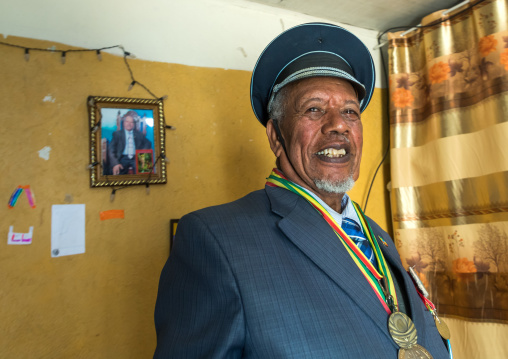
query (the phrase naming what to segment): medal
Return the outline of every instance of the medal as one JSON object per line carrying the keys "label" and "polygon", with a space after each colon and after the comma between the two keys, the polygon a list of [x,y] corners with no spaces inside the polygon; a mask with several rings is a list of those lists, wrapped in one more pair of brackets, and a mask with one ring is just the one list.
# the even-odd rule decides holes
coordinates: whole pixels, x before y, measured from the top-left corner
{"label": "medal", "polygon": [[395,312],[389,316],[388,327],[390,335],[399,348],[398,358],[401,359],[407,358],[408,359],[433,359],[432,355],[424,348],[417,344],[417,332],[414,324],[408,316],[400,312]]}
{"label": "medal", "polygon": [[409,349],[401,349],[399,350],[398,359],[433,359],[433,358],[429,352],[427,351],[421,346],[417,344],[414,345],[414,346]]}
{"label": "medal", "polygon": [[416,329],[414,325],[408,316],[400,312],[395,312],[390,315],[388,323],[390,335],[397,345],[401,348],[407,349],[416,344],[417,340],[417,336]]}
{"label": "medal", "polygon": [[449,340],[451,336],[450,330],[444,320],[438,317],[434,304],[428,299],[428,293],[413,268],[409,266],[409,273],[411,276],[416,287],[418,293],[424,303],[434,317],[435,324],[438,331],[442,338],[446,340]]}
{"label": "medal", "polygon": [[434,318],[437,329],[439,333],[443,339],[448,340],[450,339],[451,335],[450,331],[447,325],[443,319],[438,317],[437,314],[434,313]]}

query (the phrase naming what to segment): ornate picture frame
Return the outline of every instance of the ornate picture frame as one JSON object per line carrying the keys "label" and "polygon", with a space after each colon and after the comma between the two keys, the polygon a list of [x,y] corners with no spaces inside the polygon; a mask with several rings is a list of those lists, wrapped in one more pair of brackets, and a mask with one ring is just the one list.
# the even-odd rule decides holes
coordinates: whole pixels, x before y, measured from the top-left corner
{"label": "ornate picture frame", "polygon": [[[143,99],[96,96],[88,96],[88,103],[90,134],[90,186],[94,187],[163,184],[167,182],[166,172],[165,139],[165,125],[162,99]],[[151,165],[145,162],[152,161]]]}

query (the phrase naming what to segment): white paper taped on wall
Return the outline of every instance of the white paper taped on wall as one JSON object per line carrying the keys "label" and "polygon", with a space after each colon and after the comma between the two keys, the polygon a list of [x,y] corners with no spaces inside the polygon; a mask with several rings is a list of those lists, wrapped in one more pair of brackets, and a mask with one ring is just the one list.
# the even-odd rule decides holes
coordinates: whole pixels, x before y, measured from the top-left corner
{"label": "white paper taped on wall", "polygon": [[29,232],[27,233],[17,233],[13,231],[13,226],[9,226],[8,240],[8,244],[17,245],[27,245],[32,243],[33,231],[33,226],[29,227]]}
{"label": "white paper taped on wall", "polygon": [[51,231],[51,257],[57,257],[85,253],[85,204],[70,204],[68,205],[53,205],[52,208]]}

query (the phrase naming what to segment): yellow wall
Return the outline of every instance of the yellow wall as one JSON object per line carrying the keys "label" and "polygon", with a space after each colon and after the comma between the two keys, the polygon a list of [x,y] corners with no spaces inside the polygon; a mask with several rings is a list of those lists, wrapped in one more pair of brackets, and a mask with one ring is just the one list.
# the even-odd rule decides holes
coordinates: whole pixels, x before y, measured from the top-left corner
{"label": "yellow wall", "polygon": [[[130,61],[136,79],[159,96],[168,95],[165,105],[166,122],[178,129],[166,133],[166,152],[171,161],[167,166],[168,184],[151,186],[151,193],[147,195],[144,187],[131,187],[118,191],[114,203],[110,202],[110,188],[89,188],[89,133],[86,100],[89,95],[150,98],[138,85],[128,93],[130,79],[121,57],[104,54],[101,63],[93,52],[68,54],[66,65],[61,65],[59,54],[32,51],[30,61],[24,61],[23,50],[0,45],[0,104],[1,111],[0,140],[3,151],[0,161],[1,176],[0,187],[5,202],[0,208],[1,227],[0,258],[0,358],[149,358],[155,347],[153,313],[159,274],[169,252],[169,220],[201,207],[230,201],[261,187],[274,162],[262,126],[258,124],[250,108],[249,95],[250,73],[135,60]],[[86,253],[51,259],[51,205],[69,203],[86,205]],[[380,117],[385,91],[376,89],[372,103],[364,115],[365,148],[361,179],[351,196],[362,204],[372,176],[388,140],[388,122]],[[389,171],[386,164],[375,182],[366,212],[386,228],[388,199],[385,188]],[[9,196],[18,185],[30,185],[36,197],[37,208],[31,210],[23,196],[13,210],[6,207]],[[34,226],[33,244],[26,246],[7,245],[6,237],[11,224],[16,232],[28,232],[29,226]],[[23,38],[9,37],[4,41],[24,46],[46,48],[55,44]],[[125,219],[100,221],[99,212],[112,209],[125,209]],[[40,159],[38,151],[47,146],[51,147],[49,160]],[[66,45],[56,44],[58,49],[68,49]],[[54,101],[42,101],[49,95]]]}

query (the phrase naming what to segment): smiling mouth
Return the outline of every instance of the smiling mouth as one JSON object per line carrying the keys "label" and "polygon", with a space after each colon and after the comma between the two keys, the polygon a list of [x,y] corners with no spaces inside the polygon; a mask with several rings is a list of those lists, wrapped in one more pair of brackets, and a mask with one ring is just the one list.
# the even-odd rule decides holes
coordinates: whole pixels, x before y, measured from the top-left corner
{"label": "smiling mouth", "polygon": [[329,148],[325,149],[316,153],[316,155],[320,156],[324,156],[328,158],[341,158],[345,156],[346,155],[346,151],[344,148],[338,149],[332,148]]}

